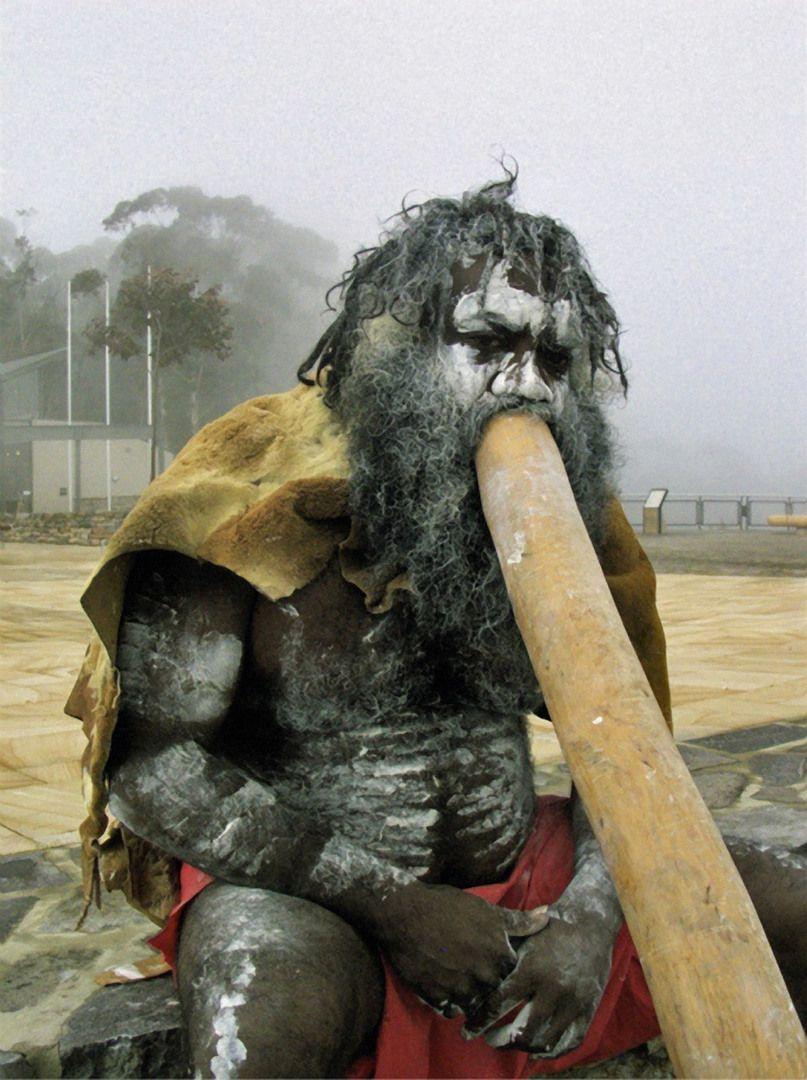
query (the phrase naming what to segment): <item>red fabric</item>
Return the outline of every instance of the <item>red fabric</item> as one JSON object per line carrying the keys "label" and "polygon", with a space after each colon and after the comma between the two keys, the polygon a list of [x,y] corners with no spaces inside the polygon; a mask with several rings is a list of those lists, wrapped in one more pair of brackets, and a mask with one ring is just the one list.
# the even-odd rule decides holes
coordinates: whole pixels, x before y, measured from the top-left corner
{"label": "red fabric", "polygon": [[[493,1049],[480,1038],[468,1042],[461,1037],[462,1017],[448,1020],[428,1008],[401,982],[385,962],[386,1001],[374,1055],[356,1061],[348,1074],[352,1078],[515,1078],[547,1074],[613,1057],[660,1034],[649,991],[628,929],[624,924],[616,939],[609,982],[582,1045],[557,1059],[532,1059],[524,1051]],[[540,798],[536,826],[511,874],[504,883],[475,887],[466,891],[502,906],[522,910],[556,901],[572,877],[573,847],[568,800],[550,796]],[[182,908],[214,879],[189,865],[182,865],[180,898],[164,929],[151,942],[174,968]]]}

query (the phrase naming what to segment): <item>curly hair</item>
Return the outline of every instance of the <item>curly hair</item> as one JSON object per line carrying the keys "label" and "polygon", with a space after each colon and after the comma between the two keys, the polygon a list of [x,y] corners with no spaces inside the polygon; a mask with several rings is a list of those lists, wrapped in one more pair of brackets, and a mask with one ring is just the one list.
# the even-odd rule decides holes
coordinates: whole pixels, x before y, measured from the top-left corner
{"label": "curly hair", "polygon": [[[378,246],[362,249],[353,256],[353,265],[326,294],[328,308],[339,313],[298,370],[298,379],[311,385],[327,370],[326,404],[333,406],[339,399],[341,379],[350,371],[353,354],[359,342],[363,323],[385,314],[436,341],[452,284],[451,267],[460,259],[488,253],[530,276],[540,267],[540,287],[547,302],[566,301],[573,305],[588,352],[592,378],[599,369],[617,375],[624,392],[628,383],[618,347],[619,321],[604,292],[598,287],[581,247],[570,230],[550,217],[517,211],[511,203],[519,171],[504,167],[505,179],[490,183],[457,199],[437,198],[403,208],[389,220],[395,224],[382,235]],[[330,302],[334,292],[341,298],[340,310]]]}

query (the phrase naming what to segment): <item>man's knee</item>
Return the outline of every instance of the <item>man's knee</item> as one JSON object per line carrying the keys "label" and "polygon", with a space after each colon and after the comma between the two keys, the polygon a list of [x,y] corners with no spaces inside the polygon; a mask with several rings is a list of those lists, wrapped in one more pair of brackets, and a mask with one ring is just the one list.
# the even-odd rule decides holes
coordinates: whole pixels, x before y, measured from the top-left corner
{"label": "man's knee", "polygon": [[794,851],[781,847],[774,847],[725,836],[726,843],[752,900],[802,1021],[807,1020],[807,921],[804,914],[807,909],[807,853],[802,849]]}
{"label": "man's knee", "polygon": [[346,922],[319,906],[292,897],[217,883],[209,887],[193,902],[183,922],[178,961],[179,987],[194,1067],[209,1076],[308,1076],[342,1074],[376,1029],[383,1004],[383,974],[377,957]]}

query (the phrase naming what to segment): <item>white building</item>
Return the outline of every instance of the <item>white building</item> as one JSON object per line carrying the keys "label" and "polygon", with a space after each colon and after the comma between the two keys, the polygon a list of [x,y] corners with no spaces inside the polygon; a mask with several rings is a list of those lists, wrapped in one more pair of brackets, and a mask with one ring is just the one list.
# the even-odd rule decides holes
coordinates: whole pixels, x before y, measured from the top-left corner
{"label": "white building", "polygon": [[[150,459],[150,429],[142,423],[117,423],[107,426],[100,422],[75,421],[71,424],[52,418],[54,413],[64,415],[64,392],[65,348],[0,364],[0,432],[3,441],[0,456],[0,512],[11,513],[25,512],[42,513],[105,509],[110,501],[113,509],[128,508],[148,483]],[[107,469],[107,443],[109,447],[109,465]]]}

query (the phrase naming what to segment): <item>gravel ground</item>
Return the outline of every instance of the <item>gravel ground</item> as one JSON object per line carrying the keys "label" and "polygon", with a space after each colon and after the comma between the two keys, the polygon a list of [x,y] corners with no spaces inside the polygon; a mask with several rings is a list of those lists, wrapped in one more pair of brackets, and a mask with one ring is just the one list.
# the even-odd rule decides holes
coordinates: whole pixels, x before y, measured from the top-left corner
{"label": "gravel ground", "polygon": [[725,575],[782,576],[807,577],[807,530],[784,532],[757,530],[702,529],[698,531],[676,530],[657,536],[640,534],[639,539],[658,573],[687,573]]}

